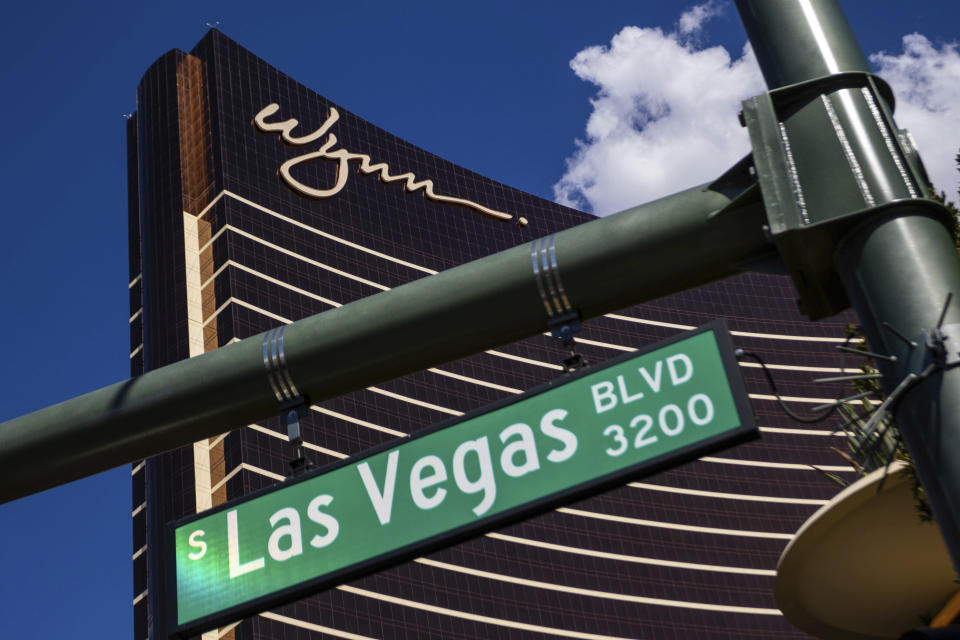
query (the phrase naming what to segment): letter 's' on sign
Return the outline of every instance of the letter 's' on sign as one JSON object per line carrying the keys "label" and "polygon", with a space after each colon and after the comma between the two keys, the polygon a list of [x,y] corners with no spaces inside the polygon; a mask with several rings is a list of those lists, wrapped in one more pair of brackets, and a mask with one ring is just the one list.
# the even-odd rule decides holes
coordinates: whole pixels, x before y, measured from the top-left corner
{"label": "letter 's' on sign", "polygon": [[429,551],[757,435],[724,323],[717,321],[697,330],[558,380],[418,434],[315,471],[218,508],[171,524],[165,542],[171,574],[176,576],[176,596],[170,626],[182,635],[194,634],[248,614],[295,599]]}

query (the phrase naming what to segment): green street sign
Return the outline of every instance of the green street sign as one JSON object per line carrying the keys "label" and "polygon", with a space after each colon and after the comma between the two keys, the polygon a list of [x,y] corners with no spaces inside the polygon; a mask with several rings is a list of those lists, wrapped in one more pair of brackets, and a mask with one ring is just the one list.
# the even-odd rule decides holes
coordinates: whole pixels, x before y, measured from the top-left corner
{"label": "green street sign", "polygon": [[304,596],[531,515],[758,435],[725,324],[717,320],[696,330],[573,375],[406,438],[167,526],[167,575],[176,586],[169,596],[169,627],[182,634],[193,634],[226,622]]}

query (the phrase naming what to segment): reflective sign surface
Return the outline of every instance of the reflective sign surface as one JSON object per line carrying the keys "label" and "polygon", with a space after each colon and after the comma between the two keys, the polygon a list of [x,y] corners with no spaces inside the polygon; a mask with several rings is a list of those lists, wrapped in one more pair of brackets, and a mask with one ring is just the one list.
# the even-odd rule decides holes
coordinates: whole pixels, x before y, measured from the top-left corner
{"label": "reflective sign surface", "polygon": [[725,327],[719,322],[569,377],[379,449],[360,455],[170,526],[176,589],[174,629],[195,631],[319,590],[637,476],[669,466],[757,435]]}

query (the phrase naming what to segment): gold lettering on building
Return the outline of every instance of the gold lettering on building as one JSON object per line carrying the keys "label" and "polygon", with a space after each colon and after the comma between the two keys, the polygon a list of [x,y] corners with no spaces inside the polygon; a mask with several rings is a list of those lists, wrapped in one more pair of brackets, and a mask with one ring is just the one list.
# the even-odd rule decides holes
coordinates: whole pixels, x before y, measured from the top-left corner
{"label": "gold lettering on building", "polygon": [[[358,172],[367,175],[376,173],[382,183],[403,182],[406,192],[422,191],[425,198],[435,202],[468,208],[488,218],[503,221],[514,219],[511,214],[492,209],[470,200],[435,193],[433,181],[428,179],[418,181],[414,173],[410,172],[391,176],[389,166],[384,162],[373,164],[370,155],[351,152],[344,148],[335,148],[339,139],[330,130],[340,117],[336,108],[330,107],[326,121],[311,134],[297,137],[292,134],[300,122],[293,118],[278,122],[267,122],[267,118],[279,111],[279,105],[272,102],[255,115],[254,122],[257,128],[266,133],[278,132],[285,143],[295,146],[304,146],[327,136],[318,149],[290,159],[283,163],[279,170],[280,176],[291,189],[307,197],[322,199],[334,196],[344,188],[349,177],[349,162],[358,161]],[[292,176],[292,167],[318,159],[337,162],[336,176],[333,186],[325,189],[308,186]],[[527,224],[526,218],[520,217],[516,221],[521,227]]]}

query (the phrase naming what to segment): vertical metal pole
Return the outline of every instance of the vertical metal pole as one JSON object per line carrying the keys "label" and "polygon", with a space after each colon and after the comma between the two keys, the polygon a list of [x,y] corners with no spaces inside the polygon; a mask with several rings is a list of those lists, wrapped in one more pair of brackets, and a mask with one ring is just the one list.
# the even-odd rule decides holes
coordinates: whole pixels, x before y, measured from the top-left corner
{"label": "vertical metal pole", "polygon": [[[808,129],[807,134],[835,144],[838,133],[845,133],[862,182],[878,202],[899,203],[868,216],[836,246],[835,264],[851,303],[861,319],[873,351],[892,355],[895,360],[879,362],[888,394],[910,374],[919,376],[933,363],[932,374],[910,388],[899,402],[896,416],[956,568],[960,566],[960,368],[954,364],[960,357],[960,262],[949,231],[914,202],[893,191],[891,185],[903,187],[905,175],[884,159],[892,157],[891,144],[877,143],[875,135],[857,129],[856,123],[870,123],[875,119],[868,99],[851,88],[830,93],[836,122],[845,123],[843,131]],[[836,0],[735,0],[770,89],[849,71],[869,71],[868,64]],[[829,170],[800,177],[808,191],[831,195],[836,192]],[[845,202],[838,193],[837,212],[863,210],[865,202]],[[929,340],[938,325],[946,352],[938,355],[938,340]],[[947,309],[943,309],[949,293],[954,299]],[[892,327],[908,338],[898,337]],[[921,192],[927,185],[915,185]]]}
{"label": "vertical metal pole", "polygon": [[[933,219],[904,212],[901,216],[872,224],[851,235],[838,251],[838,261],[847,291],[874,349],[896,356],[897,362],[880,362],[887,392],[910,373],[919,374],[937,358],[928,345],[932,330],[939,325],[948,331],[945,347],[955,354],[960,346],[960,298],[960,262],[952,239],[942,225]],[[960,378],[960,368],[945,368],[916,385],[900,401],[896,416],[955,566],[960,569]],[[912,348],[883,326],[884,322],[902,332],[918,345]],[[942,316],[947,296],[952,293],[953,299]]]}

